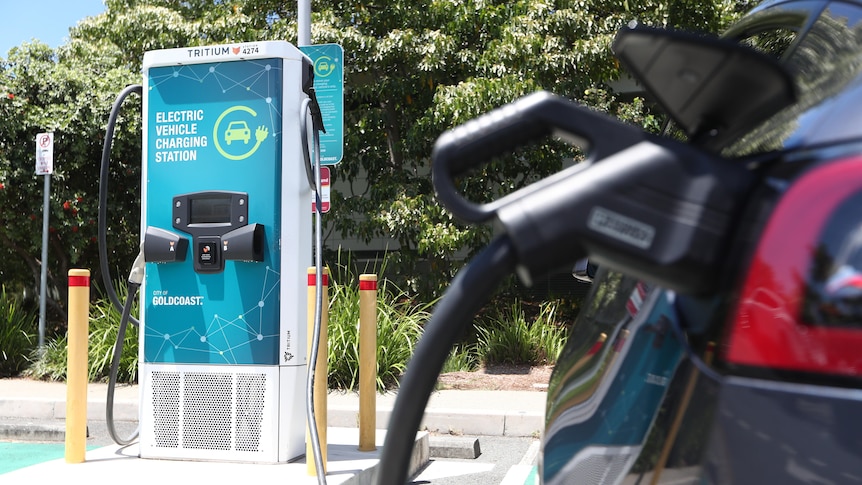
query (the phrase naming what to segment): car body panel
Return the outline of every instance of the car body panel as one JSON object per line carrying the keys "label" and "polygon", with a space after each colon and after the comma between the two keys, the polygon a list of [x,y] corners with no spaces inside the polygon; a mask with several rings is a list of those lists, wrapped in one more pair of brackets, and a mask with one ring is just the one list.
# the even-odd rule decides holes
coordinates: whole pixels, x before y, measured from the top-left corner
{"label": "car body panel", "polygon": [[708,461],[703,471],[704,482],[746,484],[783,483],[840,484],[862,482],[862,406],[862,390],[838,388],[826,386],[792,384],[751,378],[729,377],[722,384],[709,445]]}

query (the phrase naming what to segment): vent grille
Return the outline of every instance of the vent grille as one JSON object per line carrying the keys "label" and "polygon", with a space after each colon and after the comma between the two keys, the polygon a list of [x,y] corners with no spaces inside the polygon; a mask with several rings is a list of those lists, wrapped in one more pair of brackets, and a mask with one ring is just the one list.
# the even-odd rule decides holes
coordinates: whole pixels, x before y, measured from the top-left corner
{"label": "vent grille", "polygon": [[263,452],[264,429],[263,424],[266,411],[267,375],[260,373],[230,373],[152,371],[151,377],[154,447],[164,448],[224,451]]}
{"label": "vent grille", "polygon": [[180,372],[158,372],[151,373],[151,379],[153,392],[154,436],[156,446],[164,448],[179,448],[180,410]]}
{"label": "vent grille", "polygon": [[266,376],[258,374],[239,374],[237,378],[236,401],[236,450],[255,452],[260,451],[262,432],[261,424],[263,420]]}
{"label": "vent grille", "polygon": [[191,373],[186,373],[183,394],[184,401],[183,414],[183,444],[185,448],[219,450],[231,450],[231,440],[233,380],[231,374]]}

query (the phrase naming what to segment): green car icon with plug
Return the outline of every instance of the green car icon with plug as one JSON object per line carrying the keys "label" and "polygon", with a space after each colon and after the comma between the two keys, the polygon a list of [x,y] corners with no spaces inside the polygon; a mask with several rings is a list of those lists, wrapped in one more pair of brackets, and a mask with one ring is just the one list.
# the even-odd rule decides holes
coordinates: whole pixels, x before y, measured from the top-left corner
{"label": "green car icon with plug", "polygon": [[245,121],[231,121],[224,133],[225,142],[229,145],[236,140],[242,140],[246,145],[250,141],[251,135],[250,129]]}

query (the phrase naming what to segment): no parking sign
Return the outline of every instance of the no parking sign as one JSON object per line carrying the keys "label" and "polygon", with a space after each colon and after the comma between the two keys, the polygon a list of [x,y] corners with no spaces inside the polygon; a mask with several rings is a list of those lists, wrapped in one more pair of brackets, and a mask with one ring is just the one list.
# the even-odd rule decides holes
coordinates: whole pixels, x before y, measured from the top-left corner
{"label": "no parking sign", "polygon": [[39,133],[36,137],[36,163],[35,165],[36,175],[48,175],[53,173],[53,133],[49,132],[50,133]]}

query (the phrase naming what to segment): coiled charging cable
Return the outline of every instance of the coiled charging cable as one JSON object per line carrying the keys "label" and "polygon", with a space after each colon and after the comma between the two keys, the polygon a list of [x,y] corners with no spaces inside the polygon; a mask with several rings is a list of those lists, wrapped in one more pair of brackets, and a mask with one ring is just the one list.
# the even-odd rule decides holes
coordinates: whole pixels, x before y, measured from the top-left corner
{"label": "coiled charging cable", "polygon": [[142,247],[134,263],[130,274],[125,303],[121,304],[114,287],[109,268],[107,250],[107,199],[110,156],[117,116],[124,100],[132,93],[142,94],[142,85],[129,85],[119,94],[112,107],[107,125],[101,161],[99,185],[98,235],[100,265],[103,282],[109,298],[116,309],[121,312],[121,320],[111,362],[106,404],[106,421],[108,432],[115,443],[124,446],[133,442],[139,436],[139,427],[127,438],[120,437],[116,431],[114,419],[114,398],[117,376],[128,322],[139,327],[139,321],[131,315],[131,309],[138,290],[142,282],[144,261]]}

